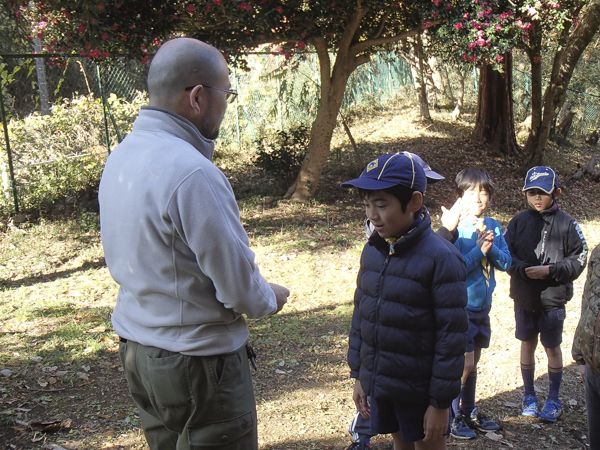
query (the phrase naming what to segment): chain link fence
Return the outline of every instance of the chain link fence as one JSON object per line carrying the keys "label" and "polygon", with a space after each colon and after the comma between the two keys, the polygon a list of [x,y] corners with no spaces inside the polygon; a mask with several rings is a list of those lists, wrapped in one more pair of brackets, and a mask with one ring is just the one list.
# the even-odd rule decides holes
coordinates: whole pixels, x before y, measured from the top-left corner
{"label": "chain link fence", "polygon": [[[147,65],[126,59],[112,59],[99,64],[77,57],[43,61],[34,55],[2,55],[0,59],[0,73],[2,80],[4,132],[0,139],[4,151],[0,157],[3,193],[0,197],[0,210],[12,206],[14,210],[51,208],[54,200],[76,195],[76,188],[93,187],[99,178],[106,156],[130,130],[140,105],[146,103],[145,84]],[[301,125],[309,126],[316,116],[319,94],[319,71],[316,54],[309,54],[290,65],[286,64],[282,56],[269,54],[254,54],[247,56],[251,71],[232,70],[232,86],[239,94],[234,104],[229,108],[221,129],[218,145],[240,150],[254,147],[261,137],[270,131],[284,130]],[[384,105],[404,94],[400,88],[411,83],[410,67],[404,60],[391,53],[375,55],[371,63],[359,67],[351,76],[342,108],[343,115],[361,105]]]}
{"label": "chain link fence", "polygon": [[[0,71],[3,129],[0,134],[2,191],[0,198],[0,212],[13,211],[51,207],[56,200],[73,196],[87,187],[94,188],[99,178],[106,156],[129,131],[141,105],[146,103],[145,82],[148,65],[127,59],[110,59],[96,63],[84,58],[43,59],[35,55],[0,55]],[[218,146],[236,151],[257,149],[261,138],[273,131],[288,130],[299,125],[310,126],[316,117],[320,87],[319,67],[316,54],[309,53],[288,65],[283,56],[270,54],[249,54],[248,58],[249,72],[232,69],[232,86],[239,94],[234,104],[229,107],[221,129]],[[383,107],[391,102],[414,95],[410,66],[394,52],[373,55],[372,61],[357,68],[349,79],[341,111],[343,117],[356,109]],[[569,90],[566,98],[576,113],[570,135],[584,136],[590,128],[599,126],[598,103],[598,87],[584,91]],[[530,114],[530,80],[528,72],[514,69],[515,120],[518,125]],[[478,84],[475,70],[465,76],[465,101],[476,101]]]}

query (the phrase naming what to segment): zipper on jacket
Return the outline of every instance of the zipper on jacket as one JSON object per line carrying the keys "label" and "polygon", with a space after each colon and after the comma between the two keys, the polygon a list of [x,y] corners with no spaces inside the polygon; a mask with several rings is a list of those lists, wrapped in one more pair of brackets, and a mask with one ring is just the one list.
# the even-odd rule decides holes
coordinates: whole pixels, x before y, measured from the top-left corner
{"label": "zipper on jacket", "polygon": [[382,298],[381,298],[384,275],[386,269],[391,257],[394,252],[394,247],[390,243],[390,249],[388,254],[385,260],[380,274],[379,287],[379,293],[376,305],[375,317],[374,336],[375,352],[375,356],[373,365],[373,369],[371,377],[370,390],[372,396],[374,392],[374,383],[375,375],[379,353],[379,346],[377,345],[378,333],[378,327],[379,309]]}

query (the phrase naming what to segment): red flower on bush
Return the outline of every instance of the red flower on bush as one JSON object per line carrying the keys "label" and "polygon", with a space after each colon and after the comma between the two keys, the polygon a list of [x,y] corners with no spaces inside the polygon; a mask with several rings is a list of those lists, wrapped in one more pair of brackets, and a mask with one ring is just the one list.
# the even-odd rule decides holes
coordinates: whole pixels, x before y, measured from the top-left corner
{"label": "red flower on bush", "polygon": [[283,8],[281,6],[277,6],[275,9],[278,13],[282,14],[283,12]]}
{"label": "red flower on bush", "polygon": [[299,41],[297,45],[298,49],[300,49],[301,50],[305,48],[305,42],[301,41]]}

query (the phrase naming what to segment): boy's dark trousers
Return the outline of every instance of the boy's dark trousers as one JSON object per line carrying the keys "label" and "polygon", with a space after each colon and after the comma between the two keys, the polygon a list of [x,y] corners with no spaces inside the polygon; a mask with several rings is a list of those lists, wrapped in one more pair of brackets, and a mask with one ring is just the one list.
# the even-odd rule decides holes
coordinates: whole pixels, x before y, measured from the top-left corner
{"label": "boy's dark trousers", "polygon": [[256,407],[247,353],[244,346],[235,354],[210,356],[188,356],[121,339],[119,352],[131,394],[138,407],[143,430],[151,450],[192,450],[210,448],[222,450],[258,450]]}

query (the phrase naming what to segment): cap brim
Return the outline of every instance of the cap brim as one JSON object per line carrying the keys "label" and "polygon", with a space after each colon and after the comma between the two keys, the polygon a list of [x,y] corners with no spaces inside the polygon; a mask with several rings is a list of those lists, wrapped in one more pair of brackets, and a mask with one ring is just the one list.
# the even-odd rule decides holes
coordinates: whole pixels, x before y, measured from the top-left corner
{"label": "cap brim", "polygon": [[373,179],[367,178],[358,178],[342,183],[340,187],[356,187],[360,189],[371,190],[380,190],[389,188],[399,184],[399,183],[388,182],[380,180]]}
{"label": "cap brim", "polygon": [[538,186],[529,186],[523,188],[522,191],[525,192],[529,190],[536,189],[540,190],[550,195],[556,188],[554,187],[549,191],[546,189],[542,187]]}
{"label": "cap brim", "polygon": [[425,171],[425,174],[427,179],[427,183],[430,184],[434,184],[445,179],[445,177],[436,172],[435,172],[431,170],[427,170],[429,171]]}

